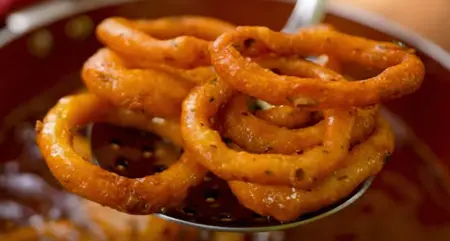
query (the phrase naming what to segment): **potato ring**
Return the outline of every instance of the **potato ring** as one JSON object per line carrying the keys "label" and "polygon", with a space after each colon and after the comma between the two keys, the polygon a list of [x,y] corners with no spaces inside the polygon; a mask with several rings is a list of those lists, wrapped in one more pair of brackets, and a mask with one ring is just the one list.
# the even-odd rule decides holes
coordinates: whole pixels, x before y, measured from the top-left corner
{"label": "potato ring", "polygon": [[[267,121],[259,119],[248,110],[248,97],[243,95],[239,95],[232,98],[232,100],[228,103],[224,112],[223,130],[223,134],[245,150],[254,153],[269,153],[290,154],[301,153],[306,149],[322,143],[326,130],[326,120],[321,121],[315,125],[297,129],[289,129],[277,126]],[[356,143],[361,141],[371,133],[375,125],[376,116],[379,107],[375,106],[366,110],[358,109],[356,116],[355,123],[351,131],[351,142]],[[324,115],[327,117],[326,110]]]}
{"label": "potato ring", "polygon": [[252,154],[247,152],[231,150],[223,141],[219,133],[211,128],[210,118],[216,115],[221,105],[227,102],[233,94],[231,87],[220,79],[206,83],[193,89],[183,103],[181,124],[182,135],[185,142],[185,147],[192,152],[200,163],[216,175],[225,180],[239,180],[263,184],[288,185],[304,188],[310,187],[320,179],[330,174],[339,166],[340,162],[348,152],[351,129],[353,127],[355,111],[343,110],[327,110],[327,129],[322,145],[311,149],[300,155],[264,154]]}
{"label": "potato ring", "polygon": [[[71,142],[77,127],[85,125],[92,121],[102,121],[102,114],[115,109],[94,95],[90,94],[81,94],[63,98],[50,110],[44,119],[43,123],[39,122],[36,127],[38,144],[49,167],[53,174],[67,190],[81,196],[105,206],[124,212],[135,214],[148,214],[159,211],[163,207],[170,207],[179,204],[186,196],[189,188],[201,182],[207,171],[196,162],[192,160],[188,151],[183,154],[179,161],[161,173],[142,178],[132,179],[117,175],[92,164],[77,154],[72,147]],[[149,131],[157,128],[152,121],[147,121],[146,126]],[[144,120],[137,118],[133,120]]]}
{"label": "potato ring", "polygon": [[183,17],[174,17],[152,20],[143,20],[133,21],[117,17],[107,19],[98,25],[97,30],[97,35],[100,40],[109,47],[122,55],[132,58],[138,59],[143,63],[150,63],[150,65],[157,63],[185,69],[189,69],[201,66],[211,65],[208,50],[209,43],[208,40],[213,40],[224,32],[232,30],[236,27],[228,23],[216,19],[201,17],[185,16]]}
{"label": "potato ring", "polygon": [[365,181],[368,177],[376,175],[383,167],[386,156],[393,152],[394,146],[394,137],[387,122],[379,117],[376,129],[366,141],[354,147],[346,159],[345,167],[338,170],[331,176],[315,187],[308,190],[303,190],[297,189],[287,186],[266,186],[257,184],[234,181],[229,182],[230,187],[242,205],[262,215],[274,216],[278,221],[291,221],[296,219],[302,214],[312,212],[338,201],[347,196],[360,184]]}
{"label": "potato ring", "polygon": [[[234,31],[225,33],[216,40],[210,49],[211,59],[218,75],[237,90],[276,105],[289,105],[297,107],[334,108],[367,106],[399,97],[413,92],[420,87],[424,76],[424,66],[418,57],[399,46],[391,43],[373,41],[348,35],[324,28],[313,28],[303,30],[296,34],[291,35],[272,31],[264,27],[239,27]],[[256,63],[241,55],[236,46],[248,47],[249,43],[260,48],[260,52],[273,52],[278,55],[288,55],[301,54],[307,56],[330,55],[340,61],[356,62],[368,67],[384,69],[382,73],[375,77],[364,80],[348,82],[325,81],[315,78],[302,78],[290,76],[280,76],[264,69]]]}
{"label": "potato ring", "polygon": [[170,118],[179,116],[181,111],[181,103],[191,88],[192,84],[181,78],[166,72],[148,69],[128,69],[122,59],[113,52],[107,49],[101,49],[86,61],[82,70],[82,75],[84,82],[89,90],[96,95],[109,101],[119,107],[130,109],[134,111],[143,111],[147,114],[154,116],[168,117]]}

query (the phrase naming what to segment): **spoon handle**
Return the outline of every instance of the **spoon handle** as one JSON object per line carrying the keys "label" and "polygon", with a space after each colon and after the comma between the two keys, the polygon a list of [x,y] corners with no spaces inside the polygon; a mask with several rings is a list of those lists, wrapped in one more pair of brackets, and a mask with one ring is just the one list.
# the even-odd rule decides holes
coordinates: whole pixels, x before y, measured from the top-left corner
{"label": "spoon handle", "polygon": [[289,33],[293,33],[297,32],[299,28],[319,23],[322,21],[325,15],[325,10],[326,0],[297,0],[294,8],[287,22],[282,31]]}

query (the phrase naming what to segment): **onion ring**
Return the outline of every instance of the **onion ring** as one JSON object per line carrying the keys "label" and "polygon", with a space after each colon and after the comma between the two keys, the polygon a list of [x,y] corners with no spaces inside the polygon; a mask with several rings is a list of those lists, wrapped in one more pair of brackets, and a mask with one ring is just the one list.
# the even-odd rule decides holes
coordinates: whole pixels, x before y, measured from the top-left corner
{"label": "onion ring", "polygon": [[211,128],[210,118],[216,115],[221,105],[227,102],[233,94],[231,87],[220,79],[206,83],[193,89],[183,103],[181,124],[182,135],[185,142],[185,147],[192,152],[200,163],[216,175],[225,180],[238,180],[263,184],[288,185],[305,188],[309,187],[332,172],[338,167],[341,160],[346,156],[350,142],[350,135],[354,120],[355,111],[343,110],[327,110],[327,128],[322,146],[315,147],[305,152],[301,155],[263,154],[253,154],[243,151],[239,152],[231,149],[223,142],[219,133]]}
{"label": "onion ring", "polygon": [[[301,153],[306,149],[322,143],[326,130],[326,121],[324,120],[315,125],[299,129],[289,129],[271,124],[272,123],[260,119],[253,115],[248,109],[248,97],[241,95],[236,96],[228,103],[224,112],[223,134],[245,150],[254,153],[269,153],[290,154]],[[371,133],[375,124],[376,115],[379,107],[375,106],[366,110],[358,109],[357,112],[354,126],[351,131],[351,142],[356,143],[362,141],[365,137]],[[325,114],[326,119],[328,114]]]}
{"label": "onion ring", "polygon": [[213,40],[224,32],[235,29],[233,25],[219,20],[203,17],[183,16],[185,17],[172,17],[154,20],[143,20],[133,21],[117,17],[107,19],[98,25],[97,30],[97,36],[103,43],[119,53],[130,58],[139,59],[142,64],[148,63],[152,66],[157,63],[185,69],[189,69],[201,66],[211,65],[208,50],[209,43],[208,40]]}
{"label": "onion ring", "polygon": [[337,171],[331,176],[315,187],[305,190],[297,189],[287,186],[265,186],[257,184],[234,181],[229,182],[229,186],[242,205],[256,212],[261,215],[267,215],[275,217],[278,221],[291,221],[298,218],[302,214],[315,211],[348,196],[358,185],[365,181],[368,177],[376,175],[383,167],[385,158],[392,153],[394,146],[394,138],[391,130],[387,122],[380,117],[378,121],[376,129],[366,141],[352,148],[352,149],[345,161],[345,166]]}
{"label": "onion ring", "polygon": [[[331,26],[319,26],[303,29],[295,34],[278,33],[263,27],[237,27],[216,19],[192,16],[184,16],[145,20],[129,20],[117,17],[105,19],[97,28],[97,36],[106,46],[91,57],[83,67],[82,77],[91,94],[80,94],[62,98],[36,127],[38,144],[53,174],[67,190],[120,211],[133,214],[148,214],[181,205],[191,187],[200,184],[208,170],[227,182],[242,205],[262,215],[270,215],[281,221],[290,221],[307,212],[315,211],[347,196],[365,180],[382,169],[384,157],[393,151],[393,135],[388,124],[378,114],[379,103],[412,93],[421,86],[424,75],[424,65],[411,50],[394,44],[369,40],[337,32]],[[89,163],[90,155],[74,150],[86,148],[78,143],[73,144],[77,128],[92,122],[104,122],[153,132],[186,149],[182,155],[168,156],[171,147],[165,146],[159,156],[165,164],[175,163],[159,174],[135,179],[126,178]],[[357,76],[347,68],[350,63],[381,72],[373,78],[355,81],[344,75]],[[259,110],[253,107],[257,101],[269,109]]]}
{"label": "onion ring", "polygon": [[[296,34],[291,35],[272,31],[264,27],[239,27],[234,31],[224,33],[213,44],[210,52],[212,61],[218,75],[235,89],[275,105],[288,105],[297,107],[326,108],[358,107],[370,105],[400,97],[413,92],[420,87],[424,76],[424,66],[418,57],[399,46],[391,43],[373,41],[348,35],[324,28],[317,28],[305,29]],[[264,69],[256,63],[242,56],[236,47],[248,45],[249,39],[257,46],[264,45],[260,52],[273,52],[278,55],[288,55],[301,54],[307,56],[330,55],[340,61],[356,62],[368,67],[384,69],[382,73],[375,77],[364,80],[348,82],[340,81],[329,81],[325,82],[316,78],[302,78],[290,76],[280,76]]]}
{"label": "onion ring", "polygon": [[[49,167],[53,174],[67,190],[71,192],[103,205],[123,212],[135,214],[148,214],[159,211],[162,207],[170,207],[178,205],[186,196],[189,188],[201,182],[206,172],[197,162],[192,160],[189,153],[185,152],[177,162],[161,173],[142,178],[132,179],[117,175],[92,164],[77,154],[72,147],[71,142],[77,127],[85,125],[92,121],[102,121],[102,114],[115,109],[92,94],[81,94],[63,98],[50,110],[44,119],[43,123],[39,122],[36,127],[38,144]],[[146,121],[146,130],[152,130],[156,128],[151,121]],[[141,120],[145,118],[137,118],[133,120]]]}
{"label": "onion ring", "polygon": [[110,101],[117,106],[137,111],[143,111],[148,114],[153,116],[172,117],[178,117],[181,111],[181,103],[193,85],[184,79],[165,72],[148,69],[128,69],[122,59],[113,52],[107,49],[101,49],[86,61],[82,70],[82,76],[85,84],[90,91],[100,97]]}
{"label": "onion ring", "polygon": [[[259,64],[277,74],[302,75],[305,77],[316,77],[328,80],[339,80],[343,77],[333,71],[339,71],[341,68],[340,63],[334,59],[324,55],[317,57],[311,58],[310,61],[321,66],[331,69],[332,71],[322,68],[319,72],[315,65],[309,65],[302,60],[297,58],[280,58],[262,59],[256,60]],[[305,110],[298,110],[289,106],[276,106],[268,109],[260,110],[255,113],[258,117],[281,127],[292,128],[298,128],[316,121],[322,115],[318,112],[313,112]]]}

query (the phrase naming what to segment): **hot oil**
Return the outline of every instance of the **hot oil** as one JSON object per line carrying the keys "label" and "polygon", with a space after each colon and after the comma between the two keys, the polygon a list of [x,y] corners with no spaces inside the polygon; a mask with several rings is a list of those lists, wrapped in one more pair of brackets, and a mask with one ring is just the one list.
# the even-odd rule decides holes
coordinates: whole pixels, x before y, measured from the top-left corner
{"label": "hot oil", "polygon": [[[347,208],[324,219],[281,233],[270,234],[265,233],[248,236],[246,240],[281,240],[281,236],[286,240],[331,240],[341,241],[364,240],[438,240],[447,240],[450,235],[450,198],[448,184],[449,179],[439,166],[439,161],[424,143],[420,142],[405,125],[389,112],[384,112],[393,125],[396,136],[396,150],[384,169],[375,180],[372,186],[363,197]],[[48,220],[69,220],[78,226],[87,228],[98,240],[102,240],[95,225],[85,211],[85,201],[61,190],[51,175],[35,144],[33,127],[36,119],[41,119],[45,112],[56,100],[58,96],[47,97],[37,98],[31,103],[40,108],[21,107],[16,112],[21,114],[5,123],[0,150],[8,155],[3,156],[1,168],[0,183],[0,229],[2,233],[8,231],[12,232],[21,226],[30,226],[38,232]],[[96,146],[95,149],[110,153],[111,162],[103,168],[118,172],[115,168],[119,165],[125,166],[121,174],[134,177],[161,171],[171,164],[155,160],[153,145],[161,140],[152,135],[135,132],[142,137],[135,143],[117,143],[117,140],[106,142],[108,146]],[[209,205],[217,205],[215,193],[212,191],[207,194],[199,192],[196,196]],[[230,212],[223,212],[235,208],[226,203],[219,203],[218,215],[225,220],[230,218]],[[117,158],[121,152],[108,152],[108,150],[122,150],[129,144],[141,148],[137,151],[125,149],[128,157],[121,156],[121,163],[117,162]],[[107,132],[108,126],[99,126],[94,130]],[[132,175],[128,175],[126,170],[138,170],[142,172]],[[223,185],[216,182],[205,183],[214,191],[214,184]],[[192,210],[182,209],[182,213],[189,215]],[[172,162],[177,159],[179,152],[171,157]],[[133,156],[141,161],[133,162]],[[121,135],[131,135],[127,131]],[[263,219],[259,215],[254,219]],[[125,222],[120,225],[132,225]],[[175,152],[180,151],[171,146]],[[203,236],[210,238],[211,234]],[[240,213],[247,212],[242,209]],[[138,162],[140,166],[135,166]]]}

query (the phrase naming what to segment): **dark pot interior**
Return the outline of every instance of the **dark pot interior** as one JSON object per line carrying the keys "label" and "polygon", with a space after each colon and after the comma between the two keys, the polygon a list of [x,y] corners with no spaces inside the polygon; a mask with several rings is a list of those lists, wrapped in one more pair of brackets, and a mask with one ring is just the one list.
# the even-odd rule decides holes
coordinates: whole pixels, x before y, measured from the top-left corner
{"label": "dark pot interior", "polygon": [[[437,56],[427,56],[421,46],[414,46],[415,41],[387,35],[360,23],[341,18],[338,11],[333,11],[325,20],[345,32],[380,40],[400,40],[416,48],[426,67],[426,77],[422,88],[414,94],[388,104],[389,113],[394,113],[393,123],[397,136],[397,150],[383,172],[376,179],[372,188],[358,201],[349,208],[322,220],[286,232],[288,240],[378,240],[447,240],[450,235],[450,194],[448,170],[450,170],[450,151],[446,137],[450,135],[450,114],[444,110],[446,103],[450,103],[450,71],[435,60]],[[20,163],[20,170],[24,172],[36,173],[53,185],[55,184],[42,159],[37,155],[31,130],[35,120],[41,118],[57,99],[81,86],[79,75],[80,65],[100,46],[91,30],[85,37],[74,38],[67,35],[67,24],[75,18],[68,18],[32,32],[11,41],[0,49],[0,65],[2,69],[0,113],[3,117],[0,136],[1,163]],[[263,25],[279,30],[287,20],[293,4],[283,2],[259,0],[241,1],[236,0],[220,1],[196,0],[168,0],[131,3],[97,10],[86,13],[81,19],[91,19],[94,25],[106,17],[116,15],[131,17],[156,17],[181,14],[196,14],[217,17],[241,25]],[[29,201],[24,198],[19,198],[10,190],[6,192],[0,182],[0,200],[19,200],[41,211],[50,208],[38,200]],[[50,48],[36,48],[36,39],[51,39]],[[0,221],[0,233],[17,226],[5,220]],[[12,166],[4,165],[0,168],[4,171]]]}

